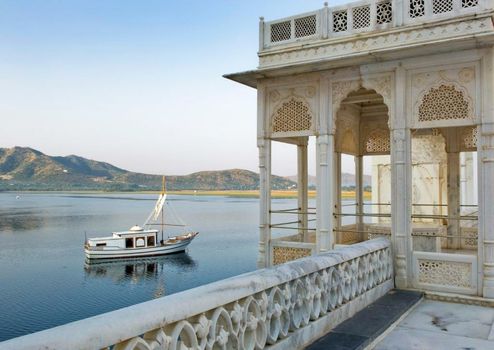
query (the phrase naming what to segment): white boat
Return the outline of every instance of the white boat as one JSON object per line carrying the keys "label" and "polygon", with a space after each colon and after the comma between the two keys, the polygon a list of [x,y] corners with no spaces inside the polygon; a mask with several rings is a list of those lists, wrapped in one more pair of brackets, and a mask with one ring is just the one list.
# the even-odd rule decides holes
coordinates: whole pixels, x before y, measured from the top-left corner
{"label": "white boat", "polygon": [[[102,259],[143,257],[160,255],[183,252],[186,248],[198,234],[198,232],[185,232],[180,235],[176,235],[163,239],[164,226],[186,227],[185,223],[173,224],[168,224],[164,222],[164,205],[166,202],[166,192],[163,178],[163,189],[156,203],[155,207],[142,227],[137,225],[133,226],[127,231],[113,232],[112,236],[91,238],[87,239],[84,246],[85,254],[87,259]],[[159,230],[150,228],[154,225],[161,226],[161,240],[158,241]],[[161,217],[161,222],[157,224],[157,220]]]}

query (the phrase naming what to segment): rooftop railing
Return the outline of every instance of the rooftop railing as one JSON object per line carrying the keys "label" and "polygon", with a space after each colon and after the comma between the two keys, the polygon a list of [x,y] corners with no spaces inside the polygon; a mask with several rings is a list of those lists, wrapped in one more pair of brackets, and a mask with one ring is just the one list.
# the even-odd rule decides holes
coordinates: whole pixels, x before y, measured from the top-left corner
{"label": "rooftop railing", "polygon": [[392,0],[372,1],[366,0],[333,7],[328,7],[326,3],[324,8],[319,10],[277,20],[266,22],[261,17],[260,28],[260,51],[287,44],[341,37],[360,33],[385,30],[395,27],[418,24],[451,18],[468,14],[472,14],[490,7],[490,0]]}

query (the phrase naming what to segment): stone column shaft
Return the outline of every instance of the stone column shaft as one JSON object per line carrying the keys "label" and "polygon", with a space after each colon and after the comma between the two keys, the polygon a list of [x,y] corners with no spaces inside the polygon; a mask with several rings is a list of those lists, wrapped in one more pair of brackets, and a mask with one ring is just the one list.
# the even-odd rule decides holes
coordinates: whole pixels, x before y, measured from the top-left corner
{"label": "stone column shaft", "polygon": [[479,254],[483,251],[483,296],[486,298],[494,298],[494,123],[483,123],[480,130],[480,136],[479,140],[480,148],[479,175],[480,179],[479,184],[479,245],[484,249],[479,249]]}
{"label": "stone column shaft", "polygon": [[260,221],[259,253],[257,262],[258,268],[263,268],[270,265],[271,257],[270,247],[271,235],[271,213],[270,215],[271,207],[271,141],[268,139],[263,139],[258,141],[259,157],[260,195],[259,199]]}
{"label": "stone column shaft", "polygon": [[395,261],[395,283],[398,288],[405,288],[411,285],[411,258],[412,254],[411,247],[411,214],[412,210],[411,199],[411,176],[412,172],[411,159],[411,134],[409,129],[399,129],[391,130],[391,161],[392,183],[391,193],[392,215],[392,242]]}
{"label": "stone column shaft", "polygon": [[[363,216],[364,208],[363,204],[364,200],[364,192],[363,169],[363,157],[364,156],[360,155],[355,157],[355,163],[356,185],[356,199],[357,207],[356,205],[357,221],[356,219],[357,224],[356,227],[359,232],[363,232],[364,229],[363,224]],[[358,233],[362,240],[365,238],[362,233]]]}
{"label": "stone column shaft", "polygon": [[[299,224],[299,228],[308,228],[308,215],[306,214],[308,211],[308,162],[307,139],[306,141],[302,144],[297,145],[297,154],[298,166],[297,177],[298,185],[297,183],[298,195],[298,208],[301,213],[298,216]],[[299,230],[299,234],[303,239],[304,242],[308,242],[309,238],[309,234],[306,229],[302,230],[303,229]]]}
{"label": "stone column shaft", "polygon": [[460,166],[460,161],[459,152],[449,152],[447,155],[447,187],[448,221],[447,235],[452,237],[448,239],[448,248],[455,249],[460,248],[461,241],[459,237],[460,233],[460,222],[458,219],[460,215],[460,178],[459,174]]}
{"label": "stone column shaft", "polygon": [[317,162],[317,198],[316,241],[316,251],[319,252],[332,249],[334,240],[333,237],[333,222],[332,218],[333,214],[333,210],[332,206],[334,201],[333,187],[331,174],[331,170],[333,163],[334,141],[334,136],[330,134],[320,135],[317,138],[316,152]]}

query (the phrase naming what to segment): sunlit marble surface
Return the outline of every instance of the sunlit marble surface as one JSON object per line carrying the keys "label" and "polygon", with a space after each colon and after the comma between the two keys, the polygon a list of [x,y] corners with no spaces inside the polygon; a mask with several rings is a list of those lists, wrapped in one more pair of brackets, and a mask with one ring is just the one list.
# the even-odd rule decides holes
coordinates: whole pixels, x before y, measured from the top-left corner
{"label": "sunlit marble surface", "polygon": [[434,301],[430,300],[424,300],[380,342],[375,346],[375,350],[387,350],[416,349],[425,350],[429,349],[442,350],[466,349],[471,350],[494,350],[494,308]]}

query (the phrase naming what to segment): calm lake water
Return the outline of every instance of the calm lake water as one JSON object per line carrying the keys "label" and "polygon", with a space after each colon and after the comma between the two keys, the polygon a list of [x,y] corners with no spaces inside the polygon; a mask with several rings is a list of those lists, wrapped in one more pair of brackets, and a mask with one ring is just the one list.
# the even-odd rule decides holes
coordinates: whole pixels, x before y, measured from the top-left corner
{"label": "calm lake water", "polygon": [[[21,199],[16,199],[16,193],[0,193],[0,341],[45,329],[188,289],[256,269],[258,235],[258,199],[249,199],[205,196],[171,196],[169,203],[185,222],[200,233],[185,253],[131,261],[86,265],[83,252],[84,232],[90,237],[106,235],[113,231],[125,230],[137,223],[141,225],[154,206],[157,195],[129,194],[20,194]],[[294,199],[273,200],[273,208],[292,208],[297,206]]]}

